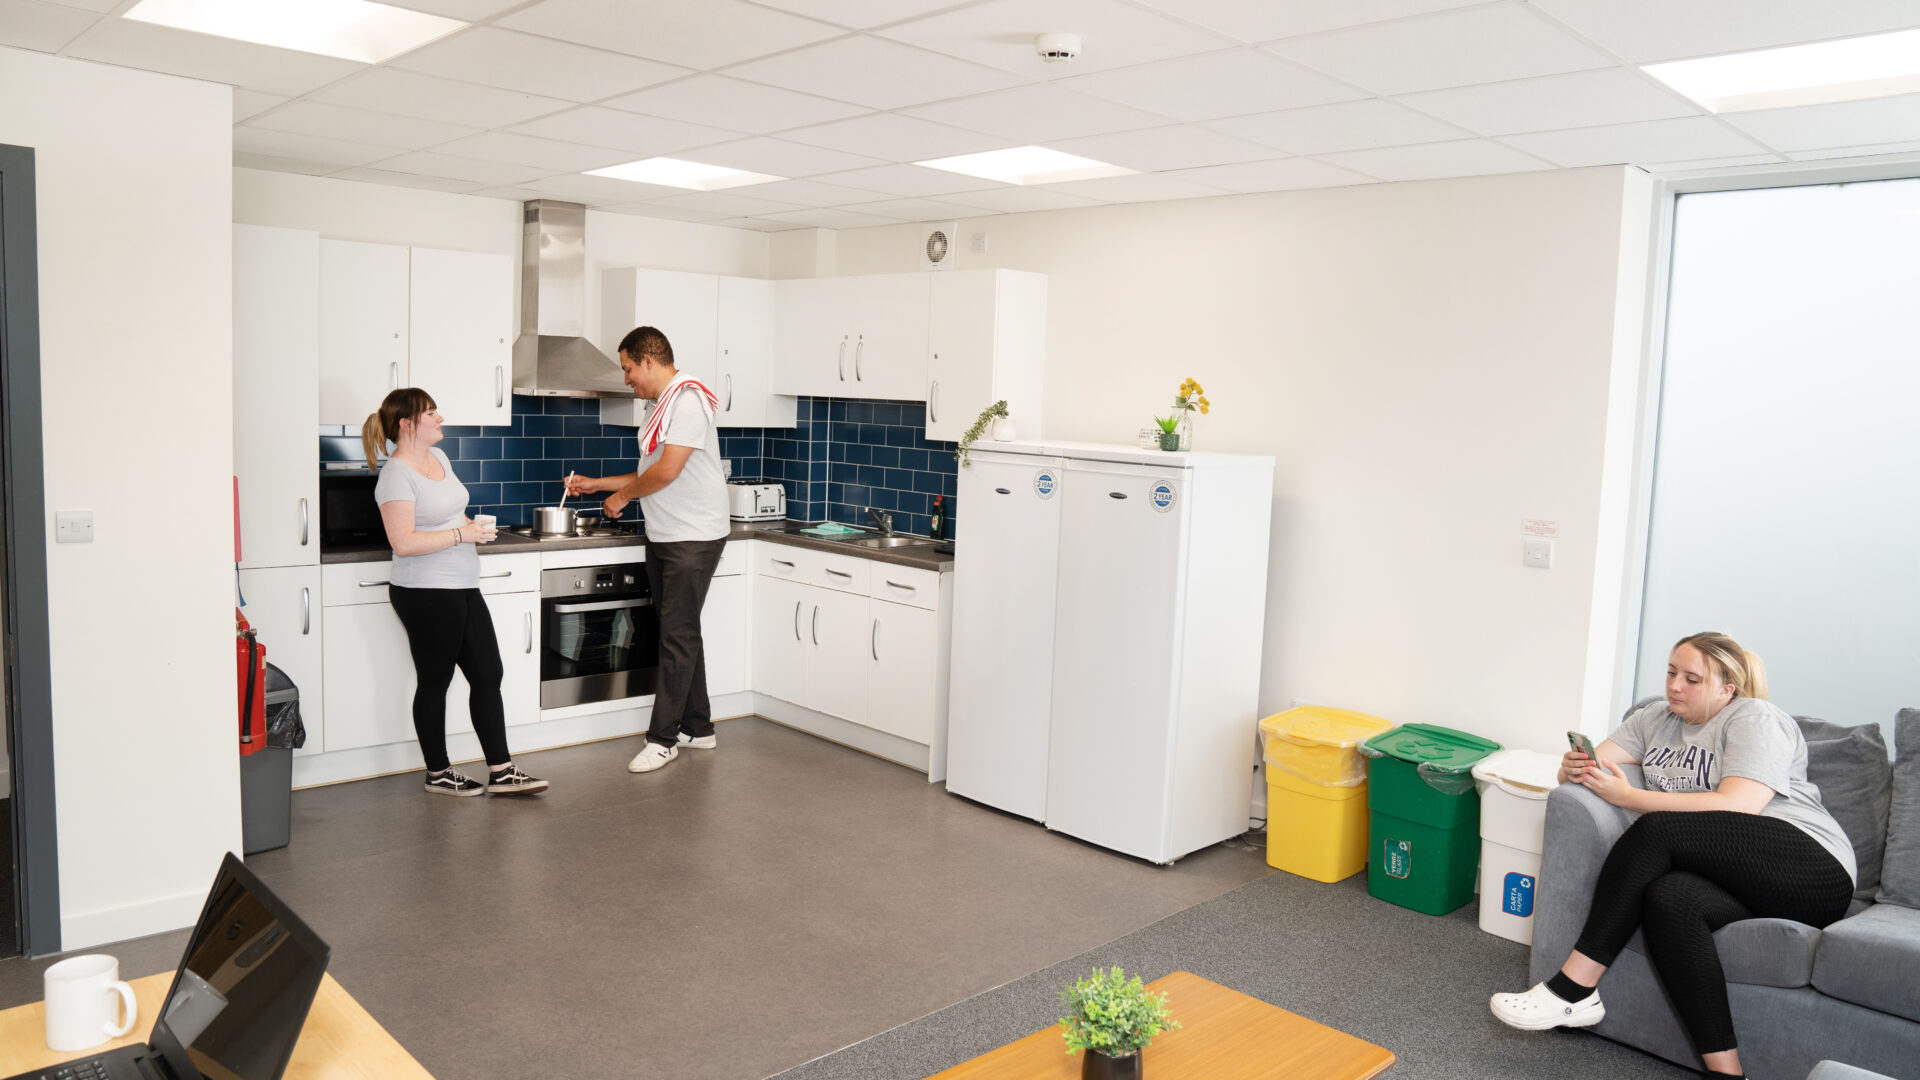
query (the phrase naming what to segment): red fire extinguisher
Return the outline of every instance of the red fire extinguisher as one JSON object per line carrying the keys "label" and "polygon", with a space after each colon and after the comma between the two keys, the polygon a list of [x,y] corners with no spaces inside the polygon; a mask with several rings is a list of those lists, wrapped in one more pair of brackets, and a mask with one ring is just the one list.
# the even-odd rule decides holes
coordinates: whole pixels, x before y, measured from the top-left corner
{"label": "red fire extinguisher", "polygon": [[242,756],[248,756],[265,746],[265,720],[264,707],[266,651],[245,616],[236,607],[236,653],[238,674],[240,750]]}

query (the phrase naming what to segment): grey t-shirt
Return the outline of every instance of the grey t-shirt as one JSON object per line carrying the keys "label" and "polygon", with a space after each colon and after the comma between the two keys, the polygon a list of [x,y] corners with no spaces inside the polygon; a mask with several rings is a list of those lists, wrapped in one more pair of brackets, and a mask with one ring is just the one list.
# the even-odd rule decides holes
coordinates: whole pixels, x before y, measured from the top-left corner
{"label": "grey t-shirt", "polygon": [[[445,454],[436,447],[430,450],[444,474],[442,479],[432,481],[396,457],[389,457],[383,466],[374,491],[377,504],[406,500],[414,504],[414,526],[420,532],[450,531],[463,523],[469,497],[468,490],[454,473]],[[394,556],[390,583],[411,588],[470,589],[478,587],[479,559],[475,544],[468,542],[421,556]]]}
{"label": "grey t-shirt", "polygon": [[698,541],[724,539],[730,531],[729,508],[725,478],[722,469],[717,428],[700,402],[697,389],[687,389],[675,395],[655,452],[640,458],[641,473],[656,464],[668,444],[688,447],[693,450],[679,475],[660,491],[640,499],[647,540],[657,542]]}
{"label": "grey t-shirt", "polygon": [[1767,785],[1775,794],[1761,815],[1782,819],[1802,830],[1832,853],[1852,878],[1858,875],[1852,844],[1821,802],[1818,787],[1807,780],[1807,746],[1794,718],[1765,700],[1743,697],[1731,701],[1703,725],[1689,725],[1660,702],[1654,702],[1630,714],[1609,739],[1641,763],[1649,789],[1683,793],[1716,790],[1724,777],[1742,777]]}

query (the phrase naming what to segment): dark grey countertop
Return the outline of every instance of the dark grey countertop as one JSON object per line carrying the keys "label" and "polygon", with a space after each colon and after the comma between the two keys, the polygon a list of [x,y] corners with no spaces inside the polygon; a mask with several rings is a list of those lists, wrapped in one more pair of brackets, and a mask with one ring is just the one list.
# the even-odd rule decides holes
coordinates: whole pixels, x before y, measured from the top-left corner
{"label": "dark grey countertop", "polygon": [[[846,542],[798,534],[792,531],[810,524],[786,520],[756,522],[734,522],[728,540],[760,539],[788,545],[844,554],[892,564],[936,571],[953,570],[953,555],[935,552],[930,544],[880,550],[855,547]],[[495,543],[478,545],[480,556],[600,548],[644,546],[645,536],[621,536],[537,541],[508,532],[501,532]],[[323,549],[320,560],[323,564],[388,561],[394,556],[386,545],[358,545]]]}

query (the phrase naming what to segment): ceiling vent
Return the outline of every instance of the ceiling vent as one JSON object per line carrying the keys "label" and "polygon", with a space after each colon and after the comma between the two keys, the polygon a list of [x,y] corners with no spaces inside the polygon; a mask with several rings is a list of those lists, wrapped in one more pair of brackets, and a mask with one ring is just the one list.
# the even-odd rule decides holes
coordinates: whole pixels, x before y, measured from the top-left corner
{"label": "ceiling vent", "polygon": [[931,271],[944,270],[950,267],[956,254],[957,221],[925,225],[921,254],[923,269]]}

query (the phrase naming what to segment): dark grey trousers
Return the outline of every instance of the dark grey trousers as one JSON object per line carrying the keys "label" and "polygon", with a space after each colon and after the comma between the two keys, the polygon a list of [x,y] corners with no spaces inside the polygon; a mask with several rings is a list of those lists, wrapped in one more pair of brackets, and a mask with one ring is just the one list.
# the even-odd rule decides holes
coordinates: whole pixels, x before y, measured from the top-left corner
{"label": "dark grey trousers", "polygon": [[726,542],[722,540],[647,543],[644,563],[659,619],[659,667],[648,740],[674,748],[681,731],[696,739],[713,733],[712,712],[708,695],[701,622],[705,599]]}

